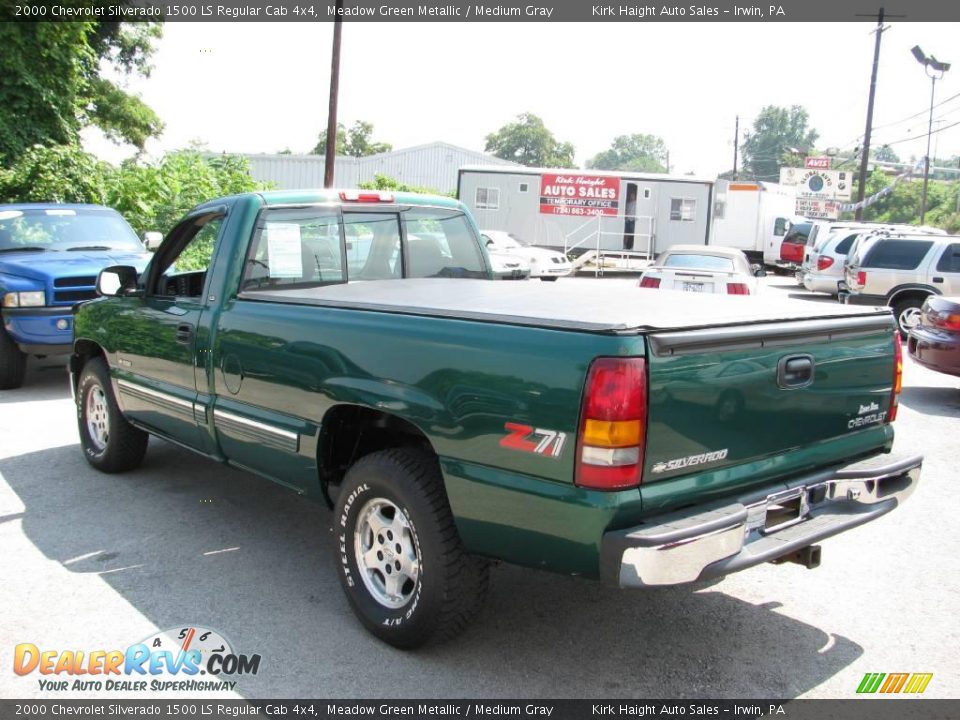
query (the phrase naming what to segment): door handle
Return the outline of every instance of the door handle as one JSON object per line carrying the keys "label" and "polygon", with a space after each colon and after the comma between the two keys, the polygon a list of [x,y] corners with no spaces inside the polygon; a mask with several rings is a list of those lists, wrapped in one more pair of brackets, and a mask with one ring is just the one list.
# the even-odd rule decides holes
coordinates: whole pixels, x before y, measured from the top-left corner
{"label": "door handle", "polygon": [[813,357],[808,355],[782,357],[778,364],[777,378],[779,387],[786,389],[795,389],[808,386],[813,382],[815,365]]}
{"label": "door handle", "polygon": [[179,323],[176,329],[176,342],[182,344],[188,344],[191,342],[193,334],[193,326],[188,323]]}
{"label": "door handle", "polygon": [[944,282],[944,278],[942,277],[933,277],[933,282],[936,283],[942,283]]}

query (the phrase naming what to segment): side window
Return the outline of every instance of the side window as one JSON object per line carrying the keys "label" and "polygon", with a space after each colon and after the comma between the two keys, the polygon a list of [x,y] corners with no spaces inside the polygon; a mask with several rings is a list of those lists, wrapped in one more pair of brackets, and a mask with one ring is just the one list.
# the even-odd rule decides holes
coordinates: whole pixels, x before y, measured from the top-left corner
{"label": "side window", "polygon": [[857,232],[846,237],[839,243],[835,249],[835,253],[838,255],[847,255],[853,243],[858,236]]}
{"label": "side window", "polygon": [[932,246],[932,242],[904,240],[882,240],[876,244],[864,259],[863,266],[884,269],[911,270],[917,268]]}
{"label": "side window", "polygon": [[689,198],[671,198],[670,221],[694,221],[696,210],[696,200]]}
{"label": "side window", "polygon": [[409,265],[406,276],[415,278],[434,277],[465,277],[482,278],[486,277],[483,259],[476,238],[463,213],[437,209],[413,208],[404,214],[406,228]]}
{"label": "side window", "polygon": [[346,240],[346,250],[349,281],[401,278],[403,274],[399,219],[396,213],[352,213],[344,213],[344,228]]}
{"label": "side window", "polygon": [[207,272],[211,263],[214,249],[224,219],[221,214],[197,219],[192,223],[175,229],[173,236],[178,238],[168,249],[160,248],[163,255],[158,258],[155,283],[150,294],[163,297],[179,297],[202,298]]}
{"label": "side window", "polygon": [[936,268],[938,272],[955,273],[960,273],[960,244],[950,244],[944,251],[939,260]]}
{"label": "side window", "polygon": [[499,188],[485,188],[479,187],[476,189],[475,202],[476,209],[499,209]]}
{"label": "side window", "polygon": [[775,219],[774,228],[774,236],[781,237],[785,235],[787,231],[788,219],[783,217],[779,217]]}
{"label": "side window", "polygon": [[302,284],[323,285],[344,282],[343,256],[341,243],[339,213],[333,208],[298,208],[265,211],[258,222],[245,265],[241,286],[242,290]]}

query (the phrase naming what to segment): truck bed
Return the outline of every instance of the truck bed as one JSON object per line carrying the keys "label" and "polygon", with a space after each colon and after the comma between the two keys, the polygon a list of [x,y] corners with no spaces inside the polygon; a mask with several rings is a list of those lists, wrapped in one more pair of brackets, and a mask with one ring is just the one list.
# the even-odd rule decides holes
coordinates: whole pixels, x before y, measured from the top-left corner
{"label": "truck bed", "polygon": [[369,281],[319,287],[259,290],[242,292],[239,297],[244,300],[330,307],[478,321],[606,334],[635,334],[801,321],[871,317],[888,314],[887,310],[825,303],[821,310],[811,312],[811,303],[767,297],[713,296],[705,298],[692,293],[642,290],[635,287],[597,282],[565,283],[562,288],[541,283],[497,282],[475,279],[421,279]]}

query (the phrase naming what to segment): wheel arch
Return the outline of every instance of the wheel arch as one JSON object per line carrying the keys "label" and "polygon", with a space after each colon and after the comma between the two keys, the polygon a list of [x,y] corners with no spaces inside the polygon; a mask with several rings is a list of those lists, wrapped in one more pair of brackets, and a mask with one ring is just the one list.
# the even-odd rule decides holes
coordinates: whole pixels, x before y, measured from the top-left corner
{"label": "wheel arch", "polygon": [[919,284],[905,284],[893,288],[887,295],[887,305],[892,307],[898,302],[907,297],[914,296],[922,298],[932,295],[939,295],[943,293],[936,288],[927,285]]}
{"label": "wheel arch", "polygon": [[321,423],[317,446],[317,465],[322,494],[329,505],[333,506],[340,485],[349,467],[365,456],[376,451],[399,447],[417,447],[437,456],[436,450],[426,433],[415,423],[388,412],[357,404],[339,404],[329,409],[325,414]]}
{"label": "wheel arch", "polygon": [[84,365],[94,358],[99,357],[106,358],[106,354],[103,348],[99,344],[94,341],[86,339],[79,339],[74,341],[73,352],[70,356],[69,363],[70,380],[72,389],[75,393],[76,391],[80,373]]}

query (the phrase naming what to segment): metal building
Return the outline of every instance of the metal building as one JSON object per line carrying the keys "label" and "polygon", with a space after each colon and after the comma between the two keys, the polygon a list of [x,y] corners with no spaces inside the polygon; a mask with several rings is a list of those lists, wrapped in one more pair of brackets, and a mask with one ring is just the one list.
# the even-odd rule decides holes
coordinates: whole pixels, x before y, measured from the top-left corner
{"label": "metal building", "polygon": [[[358,183],[373,181],[376,174],[382,174],[409,185],[431,188],[444,193],[453,192],[456,188],[459,167],[481,163],[490,166],[519,166],[509,161],[442,142],[433,143],[362,157],[338,156],[334,167],[335,185],[339,187],[356,187]],[[323,187],[325,156],[319,155],[264,154],[246,154],[254,179],[272,183],[279,189],[291,189]]]}
{"label": "metal building", "polygon": [[[462,167],[458,180],[457,197],[470,208],[481,229],[509,231],[529,243],[579,253],[590,251],[598,254],[627,250],[633,254],[651,258],[668,247],[679,244],[707,244],[709,237],[713,180],[686,176],[649,173],[517,167],[508,168],[486,166]],[[627,203],[632,203],[632,214],[627,211]]]}

